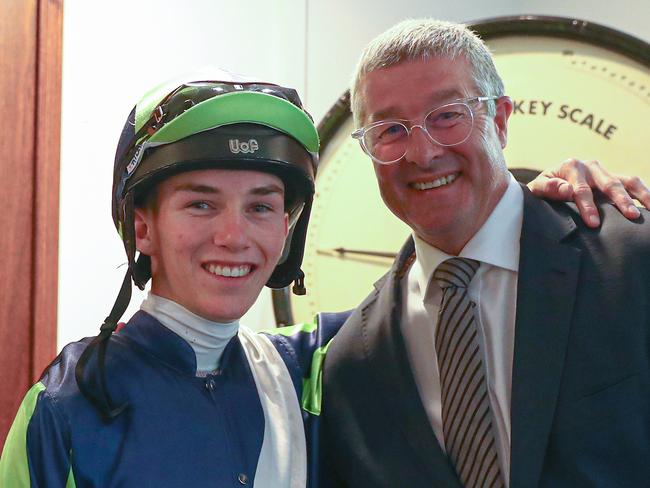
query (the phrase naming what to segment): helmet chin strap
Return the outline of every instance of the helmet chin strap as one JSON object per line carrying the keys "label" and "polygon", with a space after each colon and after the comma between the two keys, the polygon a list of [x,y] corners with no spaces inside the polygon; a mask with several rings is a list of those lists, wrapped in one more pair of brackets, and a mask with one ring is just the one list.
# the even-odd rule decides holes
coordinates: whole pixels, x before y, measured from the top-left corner
{"label": "helmet chin strap", "polygon": [[133,281],[139,289],[144,290],[146,284],[150,277],[149,257],[141,254],[136,261],[135,257],[136,253],[136,244],[134,218],[134,191],[129,191],[125,196],[122,210],[124,217],[123,242],[128,261],[128,265]]}
{"label": "helmet chin strap", "polygon": [[[123,211],[126,216],[124,230],[124,237],[123,241],[128,258],[128,269],[113,307],[100,328],[100,332],[85,349],[80,357],[75,370],[75,377],[81,393],[98,409],[104,421],[109,422],[115,418],[127,408],[127,403],[116,405],[108,391],[105,365],[106,361],[106,353],[111,335],[117,327],[118,322],[125,312],[131,300],[133,280],[139,288],[143,289],[149,278],[148,256],[141,255],[135,261],[135,233],[133,219],[134,200],[133,193],[129,192],[125,197]],[[86,369],[96,355],[92,365],[86,376]]]}
{"label": "helmet chin strap", "polygon": [[[119,293],[111,311],[104,321],[100,328],[100,332],[85,349],[80,357],[75,369],[75,377],[80,391],[100,412],[104,421],[111,421],[126,409],[127,404],[116,405],[111,397],[107,387],[107,382],[105,368],[105,362],[106,352],[111,334],[115,331],[118,321],[124,313],[130,301],[132,288],[131,283],[131,268],[126,273]],[[90,369],[89,375],[85,375],[86,367],[95,355],[95,367]]]}

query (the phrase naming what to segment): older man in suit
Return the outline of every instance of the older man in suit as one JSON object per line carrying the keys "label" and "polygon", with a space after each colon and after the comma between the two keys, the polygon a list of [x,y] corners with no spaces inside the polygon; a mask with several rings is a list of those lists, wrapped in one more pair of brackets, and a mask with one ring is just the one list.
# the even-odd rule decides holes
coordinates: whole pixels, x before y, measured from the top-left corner
{"label": "older man in suit", "polygon": [[[503,150],[507,141],[508,120],[513,108],[486,47],[471,31],[457,24],[428,20],[402,22],[373,41],[362,54],[352,92],[352,105],[358,130],[354,134],[372,159],[384,203],[414,231],[388,274],[379,282],[330,345],[325,362],[323,408],[326,477],[333,486],[376,487],[648,487],[650,478],[650,231],[647,210],[630,222],[608,204],[597,205],[603,225],[597,230],[583,224],[574,205],[540,200],[518,184],[507,170]],[[648,201],[647,188],[635,196]]]}

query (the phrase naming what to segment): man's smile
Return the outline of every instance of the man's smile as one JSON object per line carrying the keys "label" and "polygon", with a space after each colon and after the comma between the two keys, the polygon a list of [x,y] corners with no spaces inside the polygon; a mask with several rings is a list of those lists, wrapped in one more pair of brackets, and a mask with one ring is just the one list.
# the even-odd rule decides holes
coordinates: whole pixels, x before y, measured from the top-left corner
{"label": "man's smile", "polygon": [[430,181],[410,183],[409,186],[417,190],[426,190],[443,186],[452,183],[460,175],[459,171]]}

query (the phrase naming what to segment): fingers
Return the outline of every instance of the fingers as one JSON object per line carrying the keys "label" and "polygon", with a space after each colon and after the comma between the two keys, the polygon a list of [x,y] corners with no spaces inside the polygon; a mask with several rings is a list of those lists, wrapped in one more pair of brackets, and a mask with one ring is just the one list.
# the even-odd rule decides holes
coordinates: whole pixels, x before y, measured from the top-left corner
{"label": "fingers", "polygon": [[[594,183],[594,187],[601,191],[606,197],[612,201],[619,210],[624,215],[629,219],[634,219],[638,218],[640,214],[627,190],[627,185],[623,184],[623,179],[613,175],[608,171],[597,161],[589,161],[585,163],[590,173]],[[639,178],[637,182],[630,181],[631,184],[642,184]],[[632,179],[635,177],[623,177]],[[639,191],[643,190],[639,187]]]}
{"label": "fingers", "polygon": [[587,226],[595,228],[600,225],[600,219],[597,208],[595,204],[592,190],[590,186],[586,181],[581,179],[576,183],[573,184],[574,192],[574,201],[579,210],[581,217]]}
{"label": "fingers", "polygon": [[632,197],[637,199],[646,209],[650,209],[650,190],[638,176],[619,176],[619,178],[626,189]]}
{"label": "fingers", "polygon": [[552,200],[565,201],[573,201],[573,187],[566,181],[562,179],[547,175],[546,173],[542,173],[527,185],[533,194],[539,197]]}
{"label": "fingers", "polygon": [[[554,177],[566,180],[571,186],[573,190],[573,199],[580,213],[581,217],[587,226],[596,228],[600,225],[600,219],[597,208],[595,204],[592,188],[597,186],[592,175],[594,171],[600,175],[601,179],[605,179],[602,172],[597,170],[604,168],[596,167],[592,169],[591,161],[586,163],[573,158],[562,163],[559,167],[552,172]],[[593,162],[597,166],[599,166],[597,162]]]}
{"label": "fingers", "polygon": [[562,163],[559,167],[551,169],[545,171],[529,184],[529,188],[537,196],[549,199],[569,201],[574,200],[585,223],[590,227],[596,227],[600,225],[600,220],[596,206],[594,202],[593,189],[598,190],[611,200],[622,214],[629,219],[635,219],[639,217],[640,213],[633,200],[634,197],[645,207],[650,209],[650,191],[640,178],[633,176],[617,176],[610,173],[605,167],[595,160],[585,162],[572,158]]}

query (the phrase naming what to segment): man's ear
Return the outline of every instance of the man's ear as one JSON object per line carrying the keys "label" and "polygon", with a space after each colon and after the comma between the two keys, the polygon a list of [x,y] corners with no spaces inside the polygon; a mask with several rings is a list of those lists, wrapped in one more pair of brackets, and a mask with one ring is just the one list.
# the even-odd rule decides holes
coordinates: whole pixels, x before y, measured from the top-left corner
{"label": "man's ear", "polygon": [[135,229],[136,247],[139,252],[146,255],[151,256],[154,250],[154,243],[152,231],[153,229],[152,224],[153,214],[149,209],[135,208],[134,211],[134,223]]}
{"label": "man's ear", "polygon": [[502,96],[495,101],[496,109],[496,113],[494,117],[495,125],[495,129],[499,138],[502,149],[506,147],[507,143],[507,126],[509,118],[513,110],[513,104],[511,98],[507,96]]}

